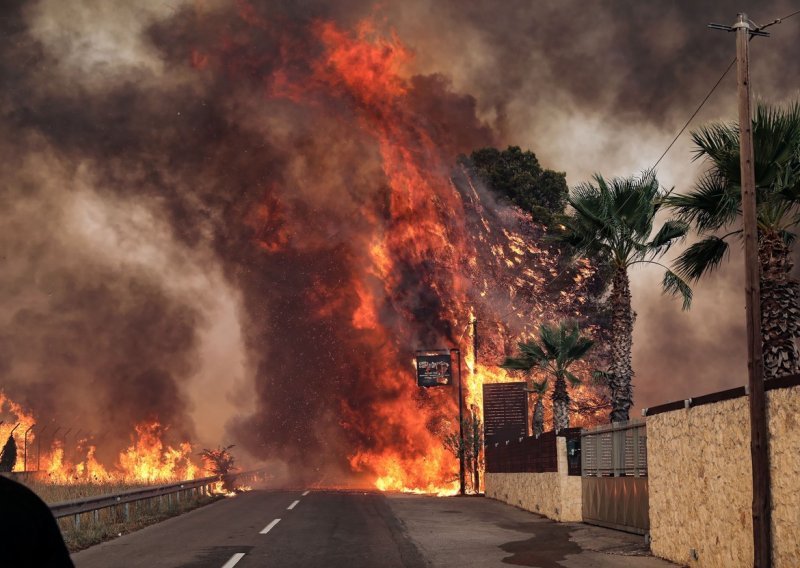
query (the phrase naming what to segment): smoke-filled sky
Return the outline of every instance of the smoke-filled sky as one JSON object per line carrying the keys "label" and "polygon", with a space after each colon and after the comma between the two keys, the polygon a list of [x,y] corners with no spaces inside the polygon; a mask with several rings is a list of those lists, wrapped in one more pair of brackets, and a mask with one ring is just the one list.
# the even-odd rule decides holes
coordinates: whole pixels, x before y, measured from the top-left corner
{"label": "smoke-filled sky", "polygon": [[[375,234],[389,234],[404,222],[389,215],[392,173],[405,176],[410,172],[386,163],[418,158],[398,151],[404,141],[418,149],[433,140],[442,155],[425,161],[426,171],[440,171],[444,181],[458,154],[485,145],[518,145],[533,150],[545,167],[565,172],[571,185],[594,174],[631,175],[651,166],[734,56],[734,36],[705,29],[707,22],[731,23],[743,8],[760,24],[793,11],[793,2],[428,2],[171,0],[5,0],[0,15],[0,385],[40,414],[123,438],[133,423],[155,416],[167,421],[175,434],[213,444],[244,440],[250,453],[277,449],[286,459],[317,467],[334,447],[380,448],[405,435],[400,425],[380,439],[353,425],[359,412],[392,425],[393,418],[372,410],[397,394],[361,384],[382,359],[406,357],[406,349],[452,337],[432,265],[434,296],[418,294],[421,262],[403,241],[387,241],[396,274],[388,289],[365,264]],[[697,287],[691,312],[659,294],[657,272],[634,272],[636,398],[639,408],[744,383],[745,375],[742,269],[735,253],[731,263]],[[359,35],[404,45],[402,85],[379,85],[405,92],[400,127],[386,127],[386,115],[398,109],[375,98],[382,75],[369,72],[354,82],[314,62]],[[753,83],[758,96],[780,102],[800,89],[799,16],[771,28],[773,37],[752,42]],[[698,171],[685,134],[658,168],[662,183],[689,190]],[[734,80],[729,75],[694,122],[735,117]],[[364,305],[363,296],[387,296],[376,308],[383,333],[341,325]],[[384,331],[403,328],[408,346],[397,346]],[[417,401],[420,406],[442,404],[433,397]],[[347,288],[356,279],[364,289]]]}

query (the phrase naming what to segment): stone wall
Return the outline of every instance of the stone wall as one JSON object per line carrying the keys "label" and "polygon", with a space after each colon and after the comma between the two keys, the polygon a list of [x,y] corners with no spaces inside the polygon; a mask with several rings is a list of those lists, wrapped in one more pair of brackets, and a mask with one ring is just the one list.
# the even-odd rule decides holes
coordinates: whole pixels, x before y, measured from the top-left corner
{"label": "stone wall", "polygon": [[[658,556],[693,567],[720,567],[731,568],[752,566],[752,484],[748,398],[735,399],[654,415],[647,418],[651,550]],[[800,418],[800,386],[773,390],[767,392],[772,492],[773,565],[777,568],[800,568]]]}
{"label": "stone wall", "polygon": [[485,473],[485,492],[487,496],[542,515],[557,521],[581,521],[582,490],[580,476],[568,476],[566,438],[556,437],[558,472],[540,473]]}

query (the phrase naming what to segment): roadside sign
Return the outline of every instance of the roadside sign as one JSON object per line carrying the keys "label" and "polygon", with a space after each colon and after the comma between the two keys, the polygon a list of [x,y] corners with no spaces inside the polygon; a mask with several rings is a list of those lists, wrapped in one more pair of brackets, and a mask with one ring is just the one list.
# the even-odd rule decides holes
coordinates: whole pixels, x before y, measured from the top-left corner
{"label": "roadside sign", "polygon": [[452,384],[452,370],[451,357],[449,352],[442,353],[422,351],[417,353],[416,357],[417,379],[418,386],[423,387],[432,387],[447,386]]}
{"label": "roadside sign", "polygon": [[483,385],[484,423],[484,438],[487,443],[512,439],[527,436],[528,411],[527,406],[528,394],[525,390],[526,382],[510,382],[508,383],[492,383]]}

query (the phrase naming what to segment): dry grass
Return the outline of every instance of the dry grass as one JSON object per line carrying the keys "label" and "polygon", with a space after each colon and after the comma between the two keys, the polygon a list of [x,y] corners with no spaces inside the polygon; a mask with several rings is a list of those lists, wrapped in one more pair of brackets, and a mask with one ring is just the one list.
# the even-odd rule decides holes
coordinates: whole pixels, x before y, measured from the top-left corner
{"label": "dry grass", "polygon": [[74,552],[88,547],[126,534],[215,501],[223,497],[215,495],[213,496],[197,496],[177,502],[173,496],[170,502],[165,498],[161,501],[154,499],[129,503],[127,519],[124,505],[103,509],[93,513],[80,514],[77,524],[74,516],[62,518],[58,520],[64,539],[70,551]]}
{"label": "dry grass", "polygon": [[[178,500],[175,495],[128,503],[127,506],[120,505],[96,511],[57,519],[69,551],[74,552],[139,529],[220,499],[218,495],[204,496],[186,490]],[[51,504],[89,497],[111,494],[151,486],[147,484],[112,482],[57,484],[46,481],[29,478],[18,479],[40,496],[46,503]]]}
{"label": "dry grass", "polygon": [[25,480],[24,484],[31,489],[48,504],[52,504],[66,501],[121,492],[139,488],[146,487],[147,484],[116,482],[83,483],[69,484],[55,484],[44,481],[30,480]]}

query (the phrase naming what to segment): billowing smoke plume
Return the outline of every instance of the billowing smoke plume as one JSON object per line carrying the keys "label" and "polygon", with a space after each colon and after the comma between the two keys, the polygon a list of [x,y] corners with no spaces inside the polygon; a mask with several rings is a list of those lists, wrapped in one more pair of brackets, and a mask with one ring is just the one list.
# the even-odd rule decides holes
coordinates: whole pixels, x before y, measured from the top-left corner
{"label": "billowing smoke plume", "polygon": [[[453,298],[480,300],[483,284],[475,284],[469,257],[477,246],[464,224],[449,221],[472,215],[465,188],[448,181],[458,154],[489,144],[520,143],[576,183],[598,168],[608,175],[632,173],[651,165],[679,123],[733,56],[730,40],[703,30],[706,21],[730,21],[733,7],[687,8],[688,4],[606,6],[558,2],[498,7],[496,3],[417,2],[375,7],[369,2],[182,1],[137,3],[65,0],[10,1],[0,7],[0,185],[0,386],[42,416],[118,440],[126,438],[132,424],[156,416],[179,438],[196,435],[213,444],[233,438],[258,458],[277,456],[316,478],[377,469],[373,456],[398,449],[406,463],[419,466],[445,458],[427,455],[435,432],[449,427],[453,400],[443,392],[418,392],[409,379],[413,349],[453,345],[470,319]],[[640,390],[652,404],[675,392],[653,384],[691,384],[732,354],[715,349],[702,359],[684,356],[693,346],[667,342],[697,322],[642,284],[638,298],[639,325],[649,336],[636,338]],[[767,62],[755,75],[766,91],[782,86],[771,72],[779,63],[785,77],[798,65],[788,42],[775,42],[754,52]],[[689,187],[688,147],[678,145],[665,165],[666,181]],[[704,320],[703,338],[728,332],[735,319]],[[783,15],[784,4],[759,2],[757,19]],[[731,286],[714,303],[739,306],[738,288]],[[728,117],[730,96],[721,95],[709,108]],[[657,369],[665,363],[688,378],[675,381]],[[798,29],[788,22],[779,31],[790,35]]]}

